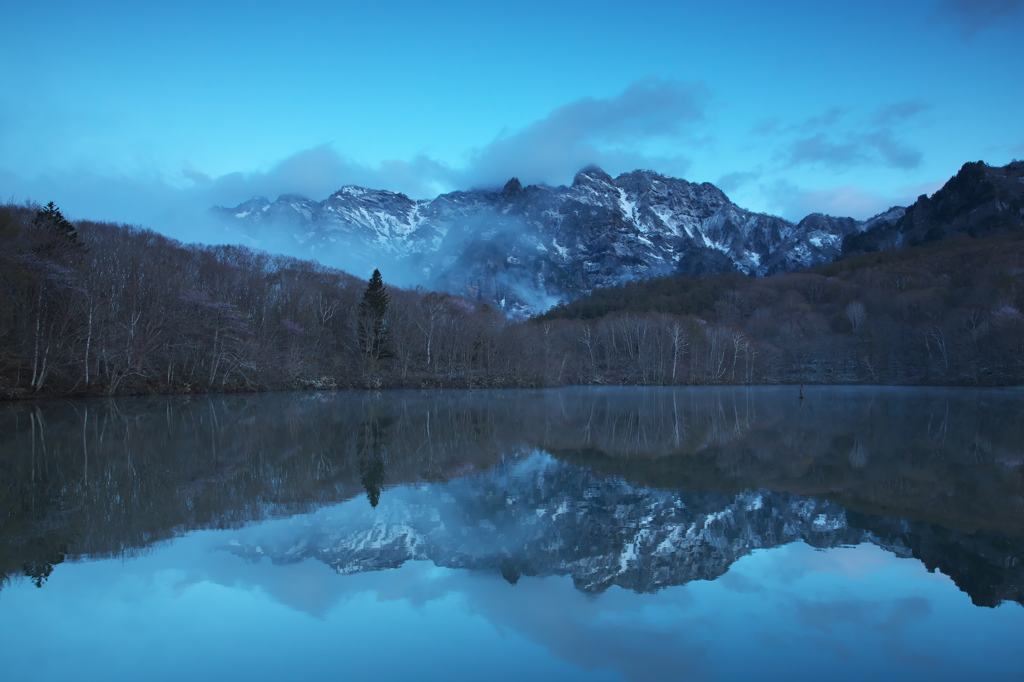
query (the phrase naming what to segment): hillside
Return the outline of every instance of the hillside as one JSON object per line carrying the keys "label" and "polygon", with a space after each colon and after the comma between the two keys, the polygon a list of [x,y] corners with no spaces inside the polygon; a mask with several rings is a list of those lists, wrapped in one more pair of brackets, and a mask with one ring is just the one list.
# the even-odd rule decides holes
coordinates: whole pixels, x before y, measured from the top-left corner
{"label": "hillside", "polygon": [[[538,319],[543,322],[574,320],[602,330],[617,325],[622,330],[644,328],[644,338],[660,338],[660,353],[674,353],[672,323],[663,329],[662,319],[686,319],[686,337],[719,348],[706,377],[710,381],[733,381],[744,374],[747,363],[754,363],[754,381],[846,383],[987,384],[1020,383],[1024,376],[1024,251],[1024,239],[1017,233],[982,239],[961,236],[903,250],[868,253],[799,273],[760,278],[723,275],[709,278],[665,277],[597,291],[591,296],[556,307]],[[633,371],[645,377],[639,361]],[[638,358],[655,351],[638,352]]]}

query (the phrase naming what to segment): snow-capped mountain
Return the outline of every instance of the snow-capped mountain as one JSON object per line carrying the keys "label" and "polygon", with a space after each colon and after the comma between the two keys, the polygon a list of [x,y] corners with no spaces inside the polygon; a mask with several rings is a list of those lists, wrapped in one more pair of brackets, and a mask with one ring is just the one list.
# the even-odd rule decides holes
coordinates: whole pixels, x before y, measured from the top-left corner
{"label": "snow-capped mountain", "polygon": [[579,172],[570,186],[522,185],[515,177],[500,190],[477,189],[443,194],[431,200],[415,201],[401,193],[346,186],[321,202],[286,194],[272,202],[260,196],[233,208],[213,209],[234,228],[263,241],[282,234],[320,261],[367,269],[391,267],[414,273],[413,281],[498,304],[507,311],[536,311],[560,299],[571,299],[597,288],[665,274],[709,274],[734,271],[757,276],[786,272],[832,261],[840,254],[844,236],[859,232],[865,224],[885,226],[903,215],[893,210],[864,223],[814,213],[796,224],[775,216],[750,212],[735,205],[721,190],[709,183],[698,184],[641,169],[613,178],[595,166]]}
{"label": "snow-capped mountain", "polygon": [[[376,509],[358,499],[300,519],[241,531],[224,549],[252,561],[268,557],[275,563],[292,563],[310,558],[326,563],[342,575],[396,568],[408,561],[429,561],[439,566],[495,572],[514,584],[520,576],[570,576],[578,589],[600,593],[613,585],[644,593],[697,580],[713,580],[725,574],[733,563],[757,549],[777,547],[801,540],[818,549],[872,543],[902,558],[918,557],[930,569],[941,568],[979,603],[993,606],[1004,600],[1024,602],[1024,581],[1019,570],[985,574],[981,565],[1016,566],[1019,548],[992,534],[965,534],[924,524],[853,513],[830,501],[766,490],[730,494],[656,489],[634,486],[617,477],[605,478],[539,453],[511,465],[446,483],[388,490]],[[965,561],[964,547],[969,547],[974,564]]]}

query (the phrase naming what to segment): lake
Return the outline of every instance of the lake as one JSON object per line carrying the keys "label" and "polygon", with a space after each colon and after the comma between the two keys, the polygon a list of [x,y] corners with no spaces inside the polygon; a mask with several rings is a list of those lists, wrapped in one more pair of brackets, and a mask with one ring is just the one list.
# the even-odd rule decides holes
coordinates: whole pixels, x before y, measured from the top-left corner
{"label": "lake", "polygon": [[561,680],[1024,679],[1024,390],[806,387],[801,401],[795,388],[612,388],[523,391],[407,391],[151,397],[0,404],[0,675],[9,680],[271,680],[292,679]]}

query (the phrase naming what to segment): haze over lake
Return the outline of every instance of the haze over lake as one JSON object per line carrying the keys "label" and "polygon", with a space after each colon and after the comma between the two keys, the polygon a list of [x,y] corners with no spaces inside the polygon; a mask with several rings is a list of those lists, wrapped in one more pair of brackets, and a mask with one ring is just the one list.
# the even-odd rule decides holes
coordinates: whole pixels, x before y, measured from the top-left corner
{"label": "haze over lake", "polygon": [[1020,679],[1024,667],[1024,434],[1024,391],[1012,390],[806,387],[770,388],[580,388],[528,391],[406,391],[183,396],[6,403],[0,410],[0,647],[8,679],[280,679],[285,676],[367,679],[473,679],[646,680],[828,677],[832,679]]}

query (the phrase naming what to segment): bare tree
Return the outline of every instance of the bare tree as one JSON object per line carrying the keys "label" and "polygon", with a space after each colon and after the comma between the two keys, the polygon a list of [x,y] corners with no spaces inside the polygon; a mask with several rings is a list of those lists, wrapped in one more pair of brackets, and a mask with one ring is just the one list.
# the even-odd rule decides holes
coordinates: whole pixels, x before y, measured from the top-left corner
{"label": "bare tree", "polygon": [[683,355],[689,342],[688,338],[681,323],[676,319],[670,322],[668,329],[672,347],[671,383],[674,384],[677,382],[677,371],[680,359]]}
{"label": "bare tree", "polygon": [[853,301],[848,303],[845,309],[845,314],[852,327],[853,333],[857,334],[867,318],[866,310],[864,305],[858,301]]}

